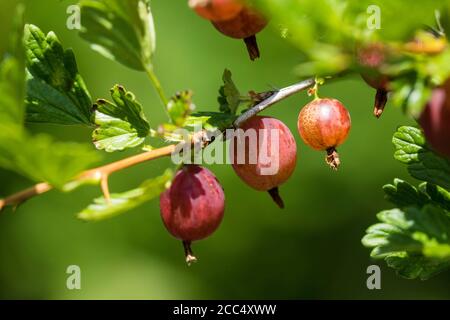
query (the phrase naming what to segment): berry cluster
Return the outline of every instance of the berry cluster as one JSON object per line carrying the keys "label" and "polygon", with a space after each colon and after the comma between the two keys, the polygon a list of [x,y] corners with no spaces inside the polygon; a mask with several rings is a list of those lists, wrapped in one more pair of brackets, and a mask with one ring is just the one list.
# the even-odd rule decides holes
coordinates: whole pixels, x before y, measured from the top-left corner
{"label": "berry cluster", "polygon": [[[233,169],[243,182],[255,190],[268,192],[274,201],[280,208],[284,208],[284,203],[279,193],[279,187],[289,179],[295,170],[297,159],[297,148],[295,139],[287,126],[275,118],[263,116],[254,116],[245,122],[238,131],[243,134],[244,146],[244,162],[240,157],[237,147],[242,136],[237,134],[233,137],[230,151]],[[208,170],[196,165],[184,165],[177,174],[169,189],[160,196],[161,215],[166,227],[171,234],[182,241],[185,249],[186,261],[190,263],[196,260],[191,249],[191,242],[209,237],[219,226],[223,217],[225,205],[224,191],[214,175]],[[349,112],[340,101],[330,98],[319,98],[317,92],[320,82],[316,80],[316,86],[309,91],[315,94],[315,99],[302,108],[298,117],[298,131],[305,144],[315,150],[327,152],[326,161],[331,168],[337,170],[341,163],[336,148],[345,142],[351,129],[351,120]],[[252,61],[260,56],[255,35],[265,27],[268,22],[262,15],[239,0],[190,0],[189,5],[199,15],[208,20],[222,33],[233,38],[244,39]],[[356,54],[357,63],[362,70],[361,75],[366,83],[377,90],[375,99],[374,114],[377,118],[381,116],[387,102],[393,79],[383,71],[383,66],[398,53],[382,43],[372,43],[357,47]],[[442,86],[434,89],[431,99],[418,120],[424,131],[428,142],[435,151],[450,159],[450,79]],[[446,41],[426,33],[403,45],[402,50],[408,53],[438,54],[446,47]],[[256,141],[256,150],[251,150],[250,145],[245,143],[245,136],[251,130],[258,133]],[[277,130],[277,149],[275,153],[272,147],[273,141],[270,136],[273,129]],[[276,163],[277,171],[272,174],[263,174],[264,170]],[[257,155],[255,163],[249,160]],[[267,155],[263,162],[261,154]]]}
{"label": "berry cluster", "polygon": [[[230,152],[233,168],[236,173],[247,185],[256,190],[268,192],[274,201],[280,208],[284,208],[284,203],[279,193],[278,187],[287,181],[295,170],[297,158],[297,148],[295,139],[288,127],[278,119],[264,116],[254,116],[245,122],[232,138]],[[169,189],[160,196],[160,204],[161,216],[168,231],[175,237],[182,241],[185,249],[186,261],[190,263],[196,261],[191,249],[191,242],[205,238],[212,234],[219,226],[223,218],[225,203],[224,191],[212,172],[197,165],[184,165],[177,174]],[[321,99],[317,98],[302,109],[298,119],[298,128],[300,135],[305,143],[314,149],[327,152],[327,162],[332,168],[337,169],[339,162],[336,147],[343,143],[347,137],[350,129],[350,117],[346,108],[338,101],[334,99]],[[252,143],[246,143],[245,137],[250,130],[257,133],[255,142],[256,150],[251,149]],[[271,174],[264,173],[264,169],[272,167],[276,164],[276,171]],[[243,154],[238,153],[239,140],[243,140]],[[273,130],[277,131],[276,140],[271,137]],[[276,143],[278,147],[275,152],[271,143]],[[250,160],[256,153],[255,162]],[[243,159],[239,160],[240,155]]]}

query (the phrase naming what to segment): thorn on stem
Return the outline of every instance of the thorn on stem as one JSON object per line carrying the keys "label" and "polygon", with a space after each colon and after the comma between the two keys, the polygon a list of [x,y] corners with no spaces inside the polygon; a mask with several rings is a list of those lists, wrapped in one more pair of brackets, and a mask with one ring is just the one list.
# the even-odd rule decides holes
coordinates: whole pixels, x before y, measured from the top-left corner
{"label": "thorn on stem", "polygon": [[337,151],[334,147],[327,149],[327,154],[326,161],[329,166],[334,170],[338,170],[338,168],[340,165],[341,164],[338,152]]}
{"label": "thorn on stem", "polygon": [[276,204],[277,204],[280,209],[284,209],[285,205],[284,206],[284,202],[279,193],[279,191],[278,187],[276,187],[274,188],[269,190],[268,192],[271,197]]}
{"label": "thorn on stem", "polygon": [[183,241],[183,245],[184,249],[186,262],[188,265],[189,266],[191,266],[191,264],[197,262],[197,259],[193,253],[192,249],[191,248],[191,241]]}

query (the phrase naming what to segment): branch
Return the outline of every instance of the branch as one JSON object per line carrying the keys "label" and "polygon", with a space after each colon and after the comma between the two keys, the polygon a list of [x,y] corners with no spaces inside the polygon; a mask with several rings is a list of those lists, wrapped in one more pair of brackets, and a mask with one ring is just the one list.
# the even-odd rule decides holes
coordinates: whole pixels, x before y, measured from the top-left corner
{"label": "branch", "polygon": [[308,79],[288,87],[281,89],[277,91],[272,95],[247,111],[237,118],[234,123],[234,127],[238,128],[246,121],[261,112],[275,104],[299,92],[307,89],[311,87],[315,84],[315,79]]}
{"label": "branch", "polygon": [[[107,184],[108,179],[111,174],[122,170],[145,162],[164,157],[169,156],[175,151],[177,145],[173,144],[167,146],[127,158],[102,166],[86,171],[79,175],[74,181],[95,180],[101,182],[101,187],[106,199],[109,199],[109,190]],[[247,120],[273,105],[297,93],[307,89],[315,84],[315,79],[309,79],[276,91],[267,98],[248,110],[236,119],[233,125],[236,128],[240,127]],[[17,206],[29,199],[33,197],[48,192],[54,188],[47,183],[39,183],[33,187],[20,192],[4,199],[0,200],[0,212],[7,206]]]}

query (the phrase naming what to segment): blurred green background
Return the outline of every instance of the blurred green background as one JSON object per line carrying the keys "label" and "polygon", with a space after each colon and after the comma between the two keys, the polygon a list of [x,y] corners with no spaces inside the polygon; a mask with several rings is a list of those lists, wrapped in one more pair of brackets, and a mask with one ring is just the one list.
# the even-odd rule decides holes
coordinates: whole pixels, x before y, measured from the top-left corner
{"label": "blurred green background", "polygon": [[[311,99],[304,93],[294,96],[266,112],[284,121],[292,130],[298,141],[298,162],[295,174],[281,189],[287,208],[279,211],[266,194],[253,191],[240,181],[230,166],[218,165],[211,167],[225,188],[227,200],[225,218],[219,230],[210,238],[193,245],[200,262],[191,267],[186,267],[180,243],[167,233],[160,219],[158,201],[154,201],[119,217],[100,223],[82,223],[74,215],[101,192],[95,187],[87,187],[70,194],[54,192],[32,199],[14,212],[10,208],[0,215],[0,298],[7,299],[242,299],[352,299],[385,299],[398,298],[450,299],[450,273],[445,273],[425,282],[405,280],[399,277],[381,261],[372,261],[360,242],[366,228],[376,221],[375,214],[380,210],[392,207],[383,197],[381,186],[397,177],[411,180],[403,166],[393,159],[392,135],[397,125],[412,123],[397,109],[389,108],[378,122],[371,114],[374,92],[357,77],[328,84],[321,89],[321,95],[339,98],[350,110],[353,122],[350,138],[340,149],[343,164],[339,172],[333,172],[324,164],[324,155],[307,148],[297,135],[296,122],[299,109]],[[301,61],[297,51],[278,36],[276,24],[258,35],[263,58],[254,63],[249,61],[243,42],[222,37],[207,21],[201,19],[188,9],[186,1],[153,0],[153,10],[157,31],[156,69],[168,95],[182,89],[193,89],[198,110],[215,110],[217,93],[224,67],[232,70],[236,84],[243,90],[263,91],[273,87],[282,87],[298,81],[291,70]],[[54,30],[65,46],[75,50],[80,69],[93,97],[108,97],[109,89],[118,82],[135,93],[144,106],[147,116],[154,126],[163,121],[164,114],[154,91],[145,75],[125,68],[94,53],[75,31],[66,29],[66,8],[77,1],[28,0],[26,21],[37,25],[45,31]],[[135,187],[145,178],[155,176],[163,171],[169,160],[161,160],[136,167],[114,175],[111,180],[111,190],[119,192]],[[48,132],[60,140],[89,142],[90,131],[82,128],[34,125],[29,128],[36,132]],[[31,182],[5,171],[0,171],[0,196],[5,196],[29,186]],[[16,0],[5,0],[0,3],[1,53],[5,46]],[[369,291],[366,286],[366,268],[373,263],[380,265],[382,270],[382,290]],[[70,265],[80,265],[82,275],[82,290],[69,291],[66,287],[66,268]],[[105,155],[105,162],[125,157],[133,152]]]}

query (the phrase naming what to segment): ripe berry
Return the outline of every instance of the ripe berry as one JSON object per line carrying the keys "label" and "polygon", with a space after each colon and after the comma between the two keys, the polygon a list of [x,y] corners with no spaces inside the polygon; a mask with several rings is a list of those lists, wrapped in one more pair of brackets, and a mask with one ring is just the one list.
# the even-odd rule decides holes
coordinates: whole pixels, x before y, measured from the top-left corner
{"label": "ripe berry", "polygon": [[448,80],[442,87],[434,89],[432,93],[432,96],[420,118],[419,123],[423,128],[427,141],[436,152],[450,159],[450,80]]}
{"label": "ripe berry", "polygon": [[[237,175],[249,186],[259,191],[268,191],[271,196],[280,208],[284,208],[284,204],[278,192],[278,187],[289,179],[293,172],[296,165],[297,151],[295,139],[287,126],[280,121],[271,117],[255,116],[244,123],[241,127],[242,130],[237,131],[233,139],[233,145],[231,158],[233,162],[232,166]],[[242,147],[245,142],[245,148]]]}
{"label": "ripe berry", "polygon": [[217,229],[221,222],[223,217],[225,202],[225,198],[223,190],[216,178],[210,171],[202,167],[195,165],[185,165],[176,175],[169,189],[160,195],[160,206],[161,216],[165,226],[170,233],[176,238],[182,240],[185,250],[186,260],[188,264],[197,261],[191,250],[191,242],[205,238],[209,236]]}
{"label": "ripe berry", "polygon": [[200,16],[208,20],[215,21],[222,21],[229,20],[237,16],[244,7],[240,0],[189,0],[189,6]]}
{"label": "ripe berry", "polygon": [[260,57],[260,54],[255,35],[265,28],[267,21],[261,14],[250,8],[244,7],[238,15],[231,20],[221,21],[214,21],[212,22],[216,29],[223,34],[232,38],[240,39],[244,39],[251,60],[254,60]]}
{"label": "ripe berry", "polygon": [[315,150],[327,151],[326,162],[334,169],[338,169],[340,162],[336,147],[342,144],[346,139],[349,133],[351,126],[351,121],[349,113],[342,103],[335,99],[321,99],[317,98],[305,106],[300,112],[298,120],[298,130],[304,142]]}
{"label": "ripe berry", "polygon": [[362,77],[367,84],[377,90],[375,98],[374,109],[374,114],[378,119],[382,114],[388,101],[389,84],[390,80],[388,76],[382,73],[380,69],[385,62],[387,58],[388,51],[384,45],[380,43],[373,43],[357,49],[357,57],[359,65],[364,69],[361,74]]}

